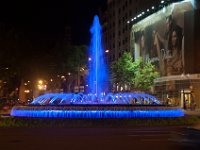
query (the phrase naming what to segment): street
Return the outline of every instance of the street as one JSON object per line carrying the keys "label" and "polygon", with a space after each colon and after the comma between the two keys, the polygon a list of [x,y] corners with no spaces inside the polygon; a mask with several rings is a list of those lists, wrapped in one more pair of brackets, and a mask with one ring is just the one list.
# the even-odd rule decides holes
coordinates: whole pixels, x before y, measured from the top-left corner
{"label": "street", "polygon": [[55,150],[67,150],[79,149],[96,150],[100,149],[105,150],[109,149],[110,150],[114,149],[117,150],[136,149],[169,150],[167,149],[173,150],[182,149],[180,150],[193,149],[191,150],[197,149],[200,145],[200,131],[192,129],[181,127],[147,127],[143,128],[134,128],[130,129],[124,128],[64,128],[0,128],[0,150],[14,149],[18,149],[23,150],[23,149],[30,150],[42,149]]}

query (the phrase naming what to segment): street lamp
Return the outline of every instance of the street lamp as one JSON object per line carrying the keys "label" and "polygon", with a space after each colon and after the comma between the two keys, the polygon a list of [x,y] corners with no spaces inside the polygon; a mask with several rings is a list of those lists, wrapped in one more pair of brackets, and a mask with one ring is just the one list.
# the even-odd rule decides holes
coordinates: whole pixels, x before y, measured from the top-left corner
{"label": "street lamp", "polygon": [[108,48],[107,50],[105,50],[106,53],[110,53],[109,52]]}
{"label": "street lamp", "polygon": [[38,84],[43,84],[43,82],[44,81],[40,80],[39,79]]}
{"label": "street lamp", "polygon": [[37,86],[39,91],[40,90],[46,90],[47,86],[46,83],[45,85],[43,80],[39,80]]}

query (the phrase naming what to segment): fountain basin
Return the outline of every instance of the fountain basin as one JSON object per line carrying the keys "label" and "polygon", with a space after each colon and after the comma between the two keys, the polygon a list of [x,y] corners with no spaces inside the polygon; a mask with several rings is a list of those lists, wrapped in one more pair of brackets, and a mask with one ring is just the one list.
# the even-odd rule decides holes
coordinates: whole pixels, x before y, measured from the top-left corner
{"label": "fountain basin", "polygon": [[25,117],[44,118],[159,118],[176,117],[180,117],[184,116],[184,114],[183,110],[178,107],[174,107],[161,105],[66,105],[62,106],[14,106],[11,112],[11,116],[20,117]]}

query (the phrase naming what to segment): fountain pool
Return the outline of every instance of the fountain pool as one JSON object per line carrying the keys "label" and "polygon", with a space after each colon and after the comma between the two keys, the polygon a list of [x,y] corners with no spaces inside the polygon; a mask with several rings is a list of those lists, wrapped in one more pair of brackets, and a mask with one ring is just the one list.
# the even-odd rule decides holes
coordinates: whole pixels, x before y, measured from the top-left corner
{"label": "fountain pool", "polygon": [[87,79],[88,87],[88,94],[78,93],[80,94],[68,93],[50,93],[42,95],[34,99],[34,100],[30,105],[26,106],[14,106],[11,112],[11,116],[20,117],[29,117],[52,118],[137,118],[174,117],[180,117],[184,115],[183,111],[178,107],[172,107],[163,105],[157,98],[151,95],[142,93],[117,93],[115,94],[111,93],[105,94],[106,90],[109,85],[107,84],[109,79],[108,74],[107,64],[105,62],[104,51],[102,47],[101,40],[101,28],[98,16],[95,16],[93,24],[90,30],[92,36],[90,45],[89,52],[90,61],[88,61],[89,74]]}

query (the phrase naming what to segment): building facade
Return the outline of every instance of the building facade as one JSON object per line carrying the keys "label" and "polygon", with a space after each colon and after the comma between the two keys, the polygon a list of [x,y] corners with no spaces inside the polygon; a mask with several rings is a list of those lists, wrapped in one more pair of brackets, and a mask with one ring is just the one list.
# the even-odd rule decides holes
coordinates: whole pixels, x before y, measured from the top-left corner
{"label": "building facade", "polygon": [[[168,104],[172,104],[179,105],[185,109],[196,109],[200,108],[200,48],[200,29],[199,31],[200,22],[199,20],[200,12],[198,9],[197,1],[191,0],[183,0],[174,2],[176,1],[169,2],[161,1],[164,5],[159,5],[162,6],[158,10],[139,21],[133,24],[131,28],[131,38],[130,47],[134,54],[135,59],[142,57],[144,61],[151,61],[155,65],[157,70],[160,74],[160,78],[155,79],[155,85],[152,89],[152,93]],[[152,7],[148,10],[156,8]]]}
{"label": "building facade", "polygon": [[122,0],[107,0],[107,9],[102,16],[103,36],[104,48],[110,52],[107,55],[107,59],[110,64],[118,59],[125,51],[129,51],[135,59],[142,57],[144,61],[150,60],[156,67],[157,70],[160,74],[160,78],[155,79],[155,83],[150,92],[155,95],[166,103],[178,105],[186,109],[200,109],[200,40],[200,29],[199,31],[200,22],[197,16],[200,16],[199,5],[199,0]]}
{"label": "building facade", "polygon": [[132,22],[134,16],[135,16],[142,11],[141,10],[145,9],[152,5],[152,3],[155,3],[159,0],[147,0],[149,1],[141,0],[108,0],[107,3],[107,9],[102,16],[103,33],[104,47],[105,49],[109,50],[108,56],[108,60],[110,63],[116,60],[126,51],[131,51],[130,44],[130,30],[131,24],[127,23],[128,21]]}

